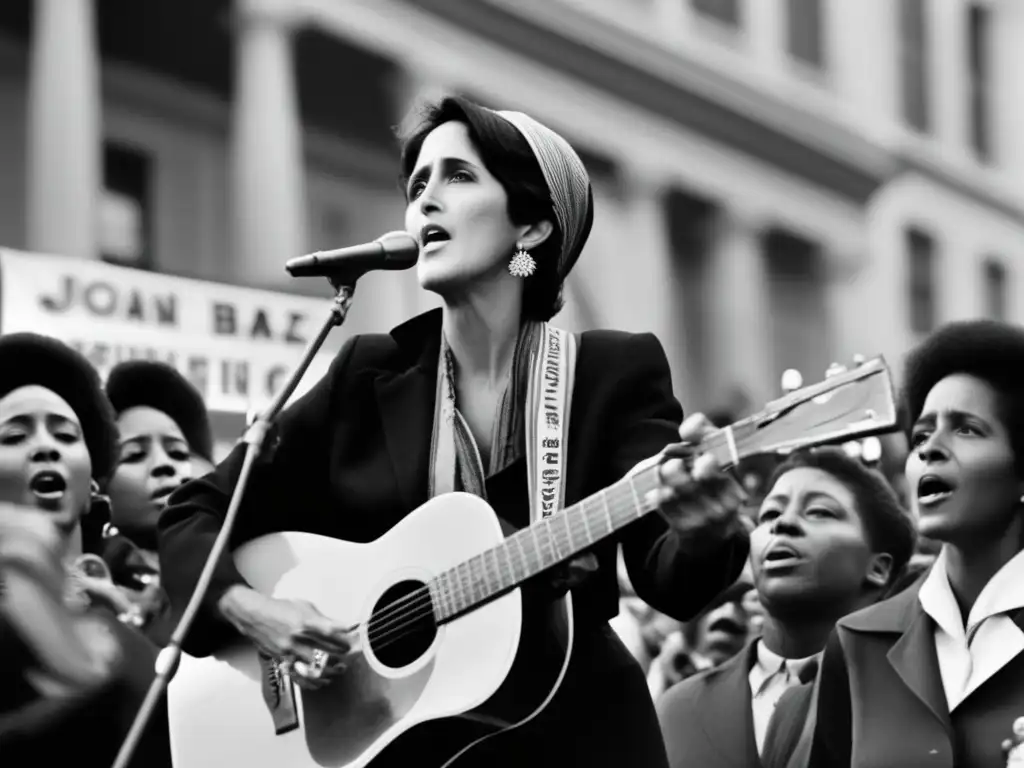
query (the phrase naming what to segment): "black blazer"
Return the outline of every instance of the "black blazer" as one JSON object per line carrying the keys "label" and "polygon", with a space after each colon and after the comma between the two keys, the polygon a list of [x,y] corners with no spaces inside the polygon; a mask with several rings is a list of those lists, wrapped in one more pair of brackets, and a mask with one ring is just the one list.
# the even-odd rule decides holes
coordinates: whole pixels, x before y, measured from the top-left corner
{"label": "black blazer", "polygon": [[[829,641],[822,662],[817,719],[810,763],[815,768],[847,767],[864,768],[986,768],[1005,765],[1000,742],[1010,737],[1013,721],[1024,714],[1024,652],[1018,655],[966,698],[951,716],[946,702],[934,644],[934,623],[917,600],[922,581],[891,599],[840,619]],[[1024,629],[1024,610],[1019,610],[1011,618]]]}
{"label": "black blazer", "polygon": [[685,679],[665,692],[655,704],[671,768],[761,768],[754,732],[749,673],[755,661],[757,644],[756,638],[738,654],[719,666]]}
{"label": "black blazer", "polygon": [[[279,441],[272,457],[254,471],[233,536],[234,546],[260,535],[281,530],[305,531],[356,542],[374,541],[427,499],[427,482],[440,338],[441,311],[434,310],[400,325],[389,334],[355,336],[346,342],[323,379],[282,415],[278,423]],[[653,335],[594,331],[580,335],[567,456],[566,503],[571,504],[619,480],[630,468],[676,441],[682,410],[672,392],[669,368],[662,346]],[[650,514],[620,533],[624,556],[637,595],[658,610],[685,621],[737,578],[749,550],[746,532],[738,529],[725,540],[684,542],[658,514]],[[209,476],[186,484],[173,495],[159,522],[161,577],[176,613],[181,611],[193,589],[223,519],[245,450],[240,446]],[[596,546],[600,569],[573,594],[580,622],[602,623],[619,612],[615,542]],[[227,588],[244,581],[227,556],[219,564],[211,588],[184,649],[193,655],[207,655],[235,633],[216,612],[216,603]],[[487,480],[488,497],[497,514],[513,527],[524,527],[529,519],[525,460],[521,459]]]}

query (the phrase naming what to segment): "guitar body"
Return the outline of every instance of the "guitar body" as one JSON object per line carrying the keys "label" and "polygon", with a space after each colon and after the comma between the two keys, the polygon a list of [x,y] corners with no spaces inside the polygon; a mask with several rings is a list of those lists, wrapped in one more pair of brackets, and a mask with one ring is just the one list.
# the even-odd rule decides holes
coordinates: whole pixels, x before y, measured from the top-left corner
{"label": "guitar body", "polygon": [[441,573],[504,539],[497,516],[481,498],[458,492],[430,500],[374,543],[356,544],[305,533],[277,533],[258,538],[240,547],[234,554],[238,569],[253,588],[275,597],[308,600],[342,626],[359,626],[359,647],[343,673],[317,692],[293,688],[298,727],[278,734],[266,697],[268,666],[246,641],[204,659],[185,655],[167,693],[173,760],[176,768],[227,768],[231,766],[306,768],[381,768],[411,765],[439,768],[468,760],[478,744],[537,716],[554,696],[567,669],[572,645],[571,603],[569,597],[534,608],[517,588],[448,623],[436,626],[424,594],[406,600],[421,600],[423,620],[414,631],[398,635],[378,621],[374,632],[367,629],[375,607],[392,603]]}

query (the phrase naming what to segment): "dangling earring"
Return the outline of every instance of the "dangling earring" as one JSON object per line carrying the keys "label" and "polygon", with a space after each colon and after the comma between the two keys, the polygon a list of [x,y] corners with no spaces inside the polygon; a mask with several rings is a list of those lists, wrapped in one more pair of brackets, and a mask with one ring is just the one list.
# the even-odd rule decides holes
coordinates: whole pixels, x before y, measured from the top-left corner
{"label": "dangling earring", "polygon": [[517,250],[513,256],[509,264],[509,271],[513,276],[523,278],[531,276],[536,270],[536,261],[522,245],[517,244]]}
{"label": "dangling earring", "polygon": [[90,525],[98,527],[102,538],[107,538],[118,534],[118,530],[112,523],[112,507],[110,497],[102,493],[99,484],[93,478],[90,489],[90,501],[86,512]]}

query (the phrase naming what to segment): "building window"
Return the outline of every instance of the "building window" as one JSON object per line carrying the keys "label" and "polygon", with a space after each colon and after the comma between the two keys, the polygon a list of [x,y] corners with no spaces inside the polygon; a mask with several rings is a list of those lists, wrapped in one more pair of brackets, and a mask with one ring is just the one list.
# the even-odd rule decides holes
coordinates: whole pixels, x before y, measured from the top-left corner
{"label": "building window", "polygon": [[972,3],[968,10],[968,90],[971,144],[978,158],[983,161],[991,160],[990,80],[989,71],[991,16],[991,9],[978,3]]}
{"label": "building window", "polygon": [[983,264],[984,276],[985,306],[988,317],[1005,322],[1008,318],[1008,301],[1007,272],[1005,266],[999,261],[995,259],[989,259]]}
{"label": "building window", "polygon": [[824,24],[822,0],[788,0],[787,35],[787,49],[794,58],[818,68],[825,68],[824,38]]}
{"label": "building window", "polygon": [[929,54],[930,48],[927,41],[926,0],[899,0],[899,39],[901,62],[901,105],[903,118],[911,127],[925,134],[930,131],[929,64]]}
{"label": "building window", "polygon": [[151,160],[149,155],[135,148],[109,142],[104,148],[104,186],[99,203],[99,243],[101,256],[104,260],[121,265],[147,269],[154,267],[152,240],[151,201]]}
{"label": "building window", "polygon": [[920,230],[911,228],[907,233],[908,265],[908,287],[911,330],[916,333],[930,333],[935,327],[937,321],[935,275],[935,241],[931,236]]}
{"label": "building window", "polygon": [[740,0],[690,0],[695,11],[705,16],[732,27],[737,27],[741,26],[740,13]]}

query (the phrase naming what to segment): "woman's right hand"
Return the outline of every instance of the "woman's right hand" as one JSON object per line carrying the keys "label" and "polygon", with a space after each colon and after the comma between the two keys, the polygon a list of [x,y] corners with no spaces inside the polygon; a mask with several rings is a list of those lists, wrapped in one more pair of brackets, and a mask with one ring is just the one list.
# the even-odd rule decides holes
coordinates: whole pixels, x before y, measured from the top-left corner
{"label": "woman's right hand", "polygon": [[[226,591],[219,604],[221,612],[241,634],[253,642],[262,653],[279,662],[286,662],[292,671],[292,678],[300,687],[317,688],[344,671],[346,658],[355,651],[356,640],[353,632],[337,624],[306,601],[272,598],[247,587],[236,586]],[[304,674],[304,670],[321,667],[322,673],[315,675]],[[327,654],[327,664],[317,665],[318,658],[323,653]]]}

